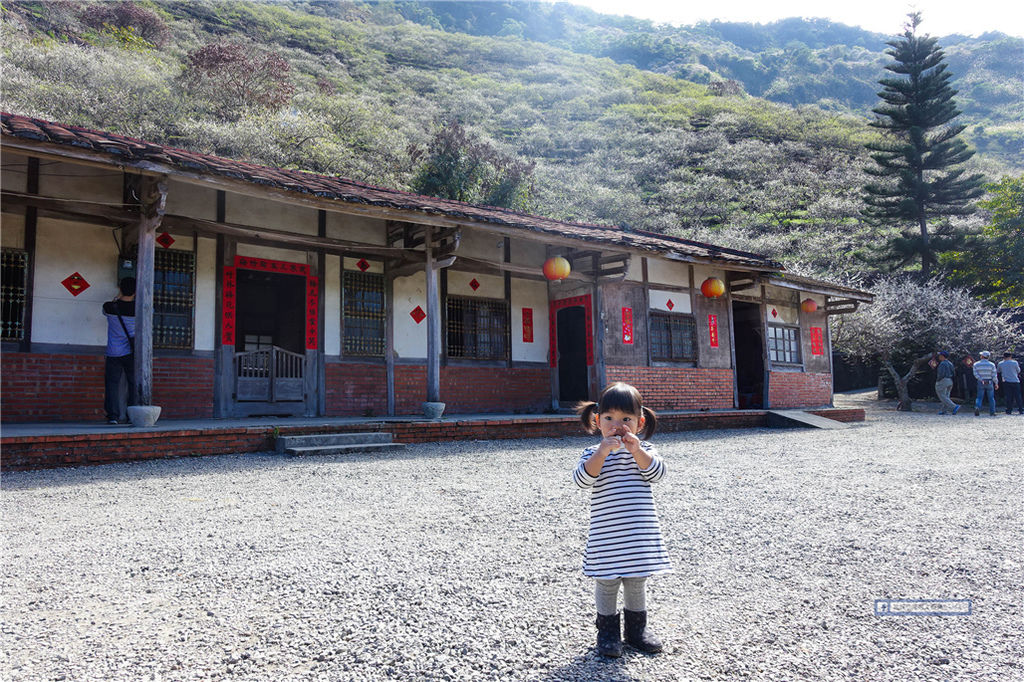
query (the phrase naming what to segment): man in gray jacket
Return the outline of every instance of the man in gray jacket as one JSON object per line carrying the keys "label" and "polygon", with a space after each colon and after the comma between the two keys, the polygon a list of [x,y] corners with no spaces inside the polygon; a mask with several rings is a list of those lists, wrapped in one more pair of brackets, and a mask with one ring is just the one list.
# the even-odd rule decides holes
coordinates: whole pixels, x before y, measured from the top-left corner
{"label": "man in gray jacket", "polygon": [[941,351],[938,355],[940,362],[937,368],[935,387],[936,394],[942,404],[942,408],[938,414],[951,414],[955,415],[959,409],[959,405],[954,404],[950,398],[950,393],[953,386],[953,379],[955,372],[954,365],[948,360],[948,351]]}
{"label": "man in gray jacket", "polygon": [[1006,414],[1011,414],[1015,403],[1019,414],[1024,414],[1024,401],[1022,401],[1021,382],[1021,369],[1019,363],[1013,359],[1012,353],[1008,351],[1004,353],[1004,359],[997,366],[1001,377],[1006,408]]}
{"label": "man in gray jacket", "polygon": [[989,360],[990,351],[981,351],[981,360],[973,364],[973,375],[977,379],[978,391],[975,403],[975,416],[979,415],[983,400],[987,397],[989,404],[990,414],[995,417],[995,392],[998,388],[998,379],[996,365]]}

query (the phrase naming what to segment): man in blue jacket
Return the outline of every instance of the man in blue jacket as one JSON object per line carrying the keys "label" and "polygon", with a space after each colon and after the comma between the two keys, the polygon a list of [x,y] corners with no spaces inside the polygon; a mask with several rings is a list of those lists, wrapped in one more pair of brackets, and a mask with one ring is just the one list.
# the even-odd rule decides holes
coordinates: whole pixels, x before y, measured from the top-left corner
{"label": "man in blue jacket", "polygon": [[942,408],[938,414],[951,414],[955,415],[959,409],[959,405],[954,404],[950,398],[950,393],[953,386],[953,380],[955,373],[955,369],[953,365],[949,360],[947,351],[942,351],[938,354],[940,361],[937,370],[935,389],[936,394],[942,404]]}

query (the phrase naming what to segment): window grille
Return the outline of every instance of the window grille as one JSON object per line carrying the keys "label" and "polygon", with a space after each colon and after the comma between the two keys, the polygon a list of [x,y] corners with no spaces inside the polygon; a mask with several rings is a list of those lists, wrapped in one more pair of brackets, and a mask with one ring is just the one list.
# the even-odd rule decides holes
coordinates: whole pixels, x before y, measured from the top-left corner
{"label": "window grille", "polygon": [[695,319],[692,315],[684,314],[677,314],[649,311],[650,318],[651,356],[653,360],[697,362],[696,340],[696,326]]}
{"label": "window grille", "polygon": [[343,355],[383,357],[385,348],[385,307],[384,278],[382,274],[345,271],[343,275]]}
{"label": "window grille", "polygon": [[28,254],[24,249],[3,248],[0,263],[0,279],[3,283],[0,287],[0,307],[2,309],[2,341],[22,341],[25,336],[25,316],[27,304]]}
{"label": "window grille", "polygon": [[773,362],[788,364],[801,364],[799,329],[795,327],[788,327],[776,325],[768,325],[767,334],[769,358]]}
{"label": "window grille", "polygon": [[195,260],[193,252],[178,250],[162,249],[155,252],[154,268],[153,317],[153,344],[155,348],[191,349],[193,345],[193,321]]}
{"label": "window grille", "polygon": [[447,323],[447,352],[449,357],[500,360],[508,359],[507,341],[509,326],[509,318],[508,307],[505,301],[499,300],[449,296],[446,301]]}

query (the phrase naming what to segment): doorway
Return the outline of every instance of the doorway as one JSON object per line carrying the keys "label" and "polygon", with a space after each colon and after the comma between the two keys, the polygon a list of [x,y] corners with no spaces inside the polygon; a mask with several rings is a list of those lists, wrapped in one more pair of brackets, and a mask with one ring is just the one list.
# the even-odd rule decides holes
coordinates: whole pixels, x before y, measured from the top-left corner
{"label": "doorway", "polygon": [[234,370],[236,413],[248,415],[300,415],[304,412],[305,338],[306,277],[258,270],[237,269],[237,305]]}
{"label": "doorway", "polygon": [[764,342],[761,312],[759,304],[733,301],[733,312],[735,343],[737,395],[737,408],[742,409],[758,409],[764,406],[765,373],[764,358]]}
{"label": "doorway", "polygon": [[560,308],[556,313],[559,401],[564,406],[569,403],[586,400],[588,396],[587,341],[587,319],[586,310],[582,305]]}

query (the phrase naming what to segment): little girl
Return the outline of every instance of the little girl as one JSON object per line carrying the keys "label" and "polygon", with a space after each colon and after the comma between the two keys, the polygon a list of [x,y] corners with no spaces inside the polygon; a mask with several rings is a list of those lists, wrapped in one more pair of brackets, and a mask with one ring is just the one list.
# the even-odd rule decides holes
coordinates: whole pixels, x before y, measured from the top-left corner
{"label": "little girl", "polygon": [[625,624],[625,641],[640,651],[654,653],[662,650],[662,642],[647,629],[645,582],[647,577],[672,571],[671,564],[661,536],[650,484],[661,479],[665,472],[664,463],[651,444],[637,437],[640,432],[646,440],[656,429],[656,413],[642,405],[641,396],[635,387],[622,383],[613,383],[603,391],[598,402],[580,403],[577,408],[582,424],[589,434],[600,432],[602,440],[584,451],[573,477],[578,487],[591,489],[590,527],[583,568],[584,574],[596,579],[597,647],[599,655],[621,657],[622,649],[617,601],[620,584],[623,589]]}

